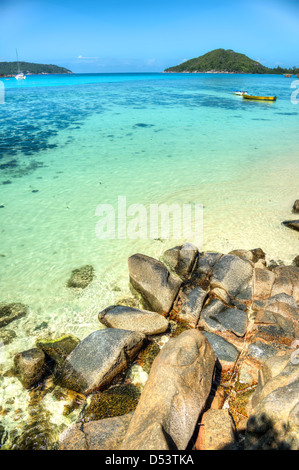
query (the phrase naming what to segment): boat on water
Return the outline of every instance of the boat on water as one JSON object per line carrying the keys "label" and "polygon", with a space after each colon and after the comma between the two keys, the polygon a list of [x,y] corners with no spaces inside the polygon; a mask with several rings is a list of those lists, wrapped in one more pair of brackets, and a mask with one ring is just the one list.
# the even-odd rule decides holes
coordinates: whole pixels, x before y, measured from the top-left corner
{"label": "boat on water", "polygon": [[16,54],[17,60],[18,68],[17,75],[16,73],[15,77],[17,80],[22,80],[26,79],[26,77],[23,72],[20,71],[19,62],[17,50],[16,49]]}
{"label": "boat on water", "polygon": [[22,80],[26,79],[26,76],[21,72],[19,73],[14,77],[18,80]]}
{"label": "boat on water", "polygon": [[246,95],[249,93],[246,91],[234,91],[234,94],[237,95],[241,96]]}
{"label": "boat on water", "polygon": [[243,95],[244,100],[245,99],[252,100],[259,100],[272,101],[276,101],[277,97],[275,96],[259,96],[247,95]]}

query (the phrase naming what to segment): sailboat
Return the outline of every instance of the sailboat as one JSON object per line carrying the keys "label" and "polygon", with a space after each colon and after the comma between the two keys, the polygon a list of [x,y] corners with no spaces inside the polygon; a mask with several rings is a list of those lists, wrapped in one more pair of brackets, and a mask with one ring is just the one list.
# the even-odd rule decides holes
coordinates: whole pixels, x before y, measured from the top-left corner
{"label": "sailboat", "polygon": [[25,77],[24,73],[20,72],[20,70],[18,56],[17,49],[16,52],[18,67],[18,72],[16,76],[15,74],[15,78],[18,80],[22,80],[26,79],[26,75]]}

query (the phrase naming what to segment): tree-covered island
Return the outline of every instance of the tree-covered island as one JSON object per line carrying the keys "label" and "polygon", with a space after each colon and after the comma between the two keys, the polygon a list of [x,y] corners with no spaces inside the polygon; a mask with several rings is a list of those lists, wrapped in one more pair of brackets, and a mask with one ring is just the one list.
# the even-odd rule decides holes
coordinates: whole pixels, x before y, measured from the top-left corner
{"label": "tree-covered island", "polygon": [[287,69],[279,67],[273,68],[269,68],[256,61],[251,59],[243,54],[235,52],[233,50],[217,49],[203,55],[184,62],[176,66],[167,68],[164,72],[169,73],[204,73],[208,72],[213,73],[234,73],[267,74],[299,74],[299,69],[295,67]]}
{"label": "tree-covered island", "polygon": [[69,74],[74,73],[66,68],[55,65],[50,64],[50,65],[43,64],[39,64],[27,62],[0,62],[0,77],[6,77],[15,76],[19,71],[24,73],[25,75],[34,74]]}

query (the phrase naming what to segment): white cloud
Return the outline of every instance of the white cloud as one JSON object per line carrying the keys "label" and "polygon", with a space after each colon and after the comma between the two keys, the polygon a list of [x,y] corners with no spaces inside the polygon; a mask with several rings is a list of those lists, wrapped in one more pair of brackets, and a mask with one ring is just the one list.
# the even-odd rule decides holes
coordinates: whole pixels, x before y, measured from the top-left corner
{"label": "white cloud", "polygon": [[145,61],[145,65],[149,66],[149,67],[154,65],[156,63],[156,59],[154,58],[150,59],[149,59]]}
{"label": "white cloud", "polygon": [[81,55],[80,54],[77,58],[81,60],[97,60],[100,58],[96,57],[85,57]]}

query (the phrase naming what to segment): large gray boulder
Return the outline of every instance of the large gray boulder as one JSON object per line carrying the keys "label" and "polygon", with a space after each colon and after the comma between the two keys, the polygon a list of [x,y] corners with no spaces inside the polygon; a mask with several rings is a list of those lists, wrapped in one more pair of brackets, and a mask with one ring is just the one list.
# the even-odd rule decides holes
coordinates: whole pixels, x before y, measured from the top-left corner
{"label": "large gray boulder", "polygon": [[212,332],[223,332],[228,331],[239,337],[243,337],[247,331],[248,321],[248,317],[246,312],[238,308],[227,308],[220,300],[216,299],[212,299],[208,306],[202,311],[201,318],[198,325],[202,327],[206,330]]}
{"label": "large gray boulder", "polygon": [[276,277],[274,273],[268,269],[256,268],[254,269],[253,288],[253,300],[263,300],[269,298],[271,295],[272,288]]}
{"label": "large gray boulder", "polygon": [[142,254],[135,254],[130,257],[128,261],[130,282],[133,288],[141,295],[145,308],[162,314],[167,315],[171,309],[174,301],[177,295],[182,282],[180,278],[170,273],[163,263],[155,259]]}
{"label": "large gray boulder", "polygon": [[14,367],[16,375],[24,387],[24,388],[28,389],[37,384],[41,379],[45,372],[45,354],[40,349],[36,348],[35,348],[18,353],[14,356]]}
{"label": "large gray boulder", "polygon": [[167,265],[171,271],[173,271],[177,274],[184,279],[186,279],[192,270],[198,254],[198,250],[196,246],[190,243],[185,243],[185,244],[166,250],[161,257],[161,261]]}
{"label": "large gray boulder", "polygon": [[245,450],[299,450],[299,353],[293,352],[288,352],[283,355],[280,353],[266,361],[260,373],[257,389],[252,397],[250,405],[250,416],[248,420],[245,441]]}
{"label": "large gray boulder", "polygon": [[199,254],[197,258],[196,264],[193,270],[192,277],[196,279],[200,279],[207,278],[209,277],[212,271],[213,267],[216,263],[223,256],[221,253],[215,252],[204,252]]}
{"label": "large gray boulder", "polygon": [[133,359],[139,351],[142,346],[145,339],[145,335],[139,332],[130,331],[110,328],[96,331],[92,333],[84,339],[80,343],[65,360],[64,365],[58,373],[59,384],[67,388],[77,391],[86,395],[94,391],[99,390],[108,385],[112,379],[126,368],[129,360]]}
{"label": "large gray boulder", "polygon": [[192,289],[185,288],[180,291],[179,298],[180,308],[178,313],[177,318],[181,321],[187,322],[190,326],[196,327],[200,317],[204,303],[209,293],[197,286]]}
{"label": "large gray boulder", "polygon": [[239,351],[235,347],[235,346],[230,343],[220,336],[211,332],[204,331],[202,334],[207,338],[210,344],[213,349],[218,360],[221,365],[223,371],[231,369],[234,365],[239,355]]}
{"label": "large gray boulder", "polygon": [[204,413],[201,420],[198,437],[195,446],[195,450],[234,450],[236,445],[236,435],[234,423],[227,409],[213,409],[211,408]]}
{"label": "large gray boulder", "polygon": [[198,327],[202,328],[205,330],[210,332],[225,331],[224,326],[217,321],[212,318],[222,312],[226,307],[224,303],[218,299],[212,299],[206,307],[202,311],[200,319],[198,323]]}
{"label": "large gray boulder", "polygon": [[107,308],[99,313],[98,317],[100,322],[108,327],[140,332],[146,335],[154,335],[164,333],[168,328],[169,323],[168,320],[158,313],[126,306],[119,305],[115,305]]}
{"label": "large gray boulder", "polygon": [[299,302],[299,268],[294,266],[278,266],[273,269],[273,273],[275,274],[275,280],[271,292],[271,296],[278,294],[284,293],[293,297],[298,304]]}
{"label": "large gray boulder", "polygon": [[253,264],[249,261],[234,255],[223,255],[216,263],[213,267],[210,283],[212,292],[226,302],[227,302],[232,298],[236,298],[238,293],[239,293],[251,282],[253,274]]}
{"label": "large gray boulder", "polygon": [[104,451],[118,450],[121,443],[124,437],[133,414],[129,412],[129,414],[117,417],[109,418],[101,420],[91,421],[87,423],[75,423],[65,430],[59,437],[59,450],[106,450]]}
{"label": "large gray boulder", "polygon": [[211,388],[216,357],[209,343],[200,331],[192,329],[183,332],[176,338],[170,340],[163,348],[153,363],[150,374],[121,447],[122,450],[167,450],[173,449],[185,450],[195,428],[198,418],[204,407]]}
{"label": "large gray boulder", "polygon": [[246,333],[247,329],[248,321],[247,313],[242,310],[235,308],[226,308],[222,312],[214,314],[210,318],[218,323],[223,326],[225,330],[233,333],[239,337],[243,337]]}

